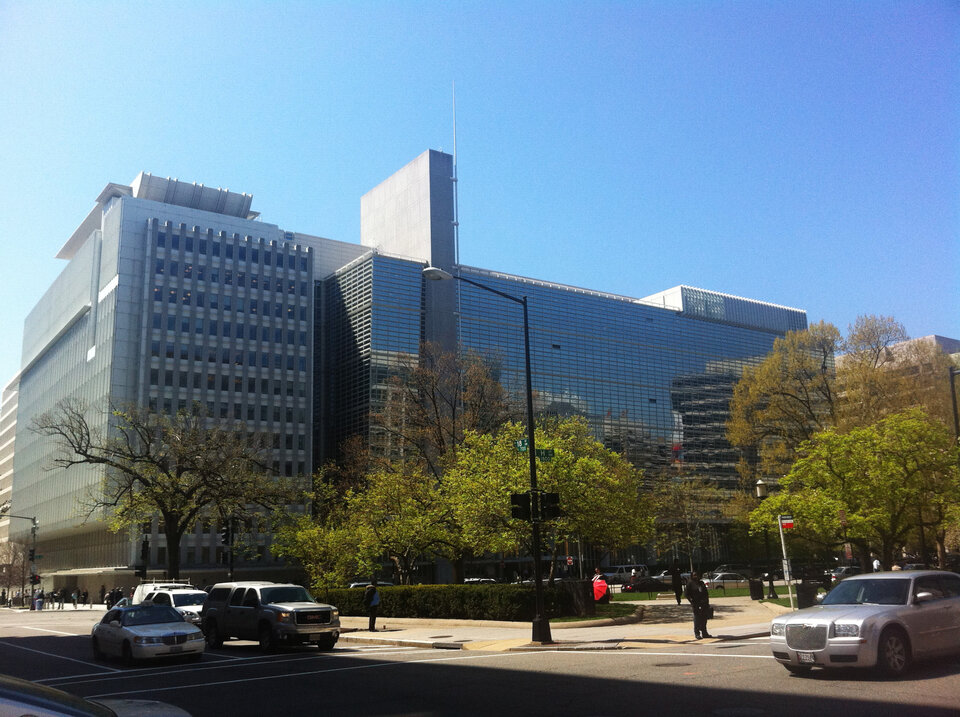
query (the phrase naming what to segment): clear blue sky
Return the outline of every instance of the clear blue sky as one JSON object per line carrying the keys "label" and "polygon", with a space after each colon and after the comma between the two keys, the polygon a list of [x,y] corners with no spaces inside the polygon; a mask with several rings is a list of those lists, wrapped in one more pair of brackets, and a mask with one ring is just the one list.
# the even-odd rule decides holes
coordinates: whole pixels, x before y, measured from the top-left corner
{"label": "clear blue sky", "polygon": [[129,183],[140,170],[250,193],[263,219],[290,230],[359,242],[359,197],[427,148],[453,151],[451,84],[456,83],[462,263],[632,296],[643,296],[681,283],[806,309],[811,322],[826,319],[844,330],[860,314],[893,315],[913,337],[933,333],[960,338],[960,5],[956,2],[339,2],[48,2],[0,0],[0,342],[0,382],[18,369],[23,320],[64,264],[53,257],[108,182]]}

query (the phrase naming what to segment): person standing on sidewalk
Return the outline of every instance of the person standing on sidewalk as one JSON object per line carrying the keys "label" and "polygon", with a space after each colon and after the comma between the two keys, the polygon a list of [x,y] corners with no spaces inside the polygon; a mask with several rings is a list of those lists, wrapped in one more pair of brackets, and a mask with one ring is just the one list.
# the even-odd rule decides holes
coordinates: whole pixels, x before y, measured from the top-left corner
{"label": "person standing on sidewalk", "polygon": [[363,601],[368,611],[369,619],[368,631],[374,632],[376,619],[380,602],[380,595],[377,586],[377,580],[374,576],[369,584],[365,589]]}
{"label": "person standing on sidewalk", "polygon": [[707,622],[710,610],[708,590],[704,583],[696,572],[691,572],[685,591],[685,595],[693,609],[694,632],[696,639],[709,638],[713,637],[707,631]]}
{"label": "person standing on sidewalk", "polygon": [[684,587],[682,577],[682,572],[678,560],[674,559],[673,564],[669,571],[673,591],[674,591],[677,604],[680,605]]}

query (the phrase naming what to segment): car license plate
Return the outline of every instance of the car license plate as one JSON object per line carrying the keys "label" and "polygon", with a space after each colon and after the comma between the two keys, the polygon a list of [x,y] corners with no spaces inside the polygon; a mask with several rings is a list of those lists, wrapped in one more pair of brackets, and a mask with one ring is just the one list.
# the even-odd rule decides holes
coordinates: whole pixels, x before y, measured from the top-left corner
{"label": "car license plate", "polygon": [[177,653],[182,651],[184,647],[180,646],[173,646],[169,649],[171,653]]}
{"label": "car license plate", "polygon": [[797,655],[799,662],[805,664],[810,664],[815,663],[814,654],[810,652],[798,652]]}
{"label": "car license plate", "polygon": [[310,634],[309,637],[309,641],[313,642],[318,641],[322,638],[322,635],[318,634]]}

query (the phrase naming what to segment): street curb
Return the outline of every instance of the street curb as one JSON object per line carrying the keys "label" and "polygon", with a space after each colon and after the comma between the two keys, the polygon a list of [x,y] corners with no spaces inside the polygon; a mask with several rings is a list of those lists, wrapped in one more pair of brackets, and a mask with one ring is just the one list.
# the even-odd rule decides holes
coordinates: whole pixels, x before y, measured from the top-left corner
{"label": "street curb", "polygon": [[[685,644],[690,640],[651,636],[641,638],[643,646],[624,644],[624,640],[615,640],[599,642],[569,642],[559,641],[547,644],[530,644],[505,648],[503,651],[512,652],[557,651],[601,651],[642,649],[649,644]],[[452,650],[460,650],[469,649],[468,644],[478,642],[510,642],[510,640],[471,640],[464,643],[440,641],[418,640],[399,638],[394,639],[369,636],[356,636],[341,634],[340,641],[346,643]],[[767,637],[770,632],[762,631],[740,635],[718,636],[714,638],[717,642],[726,642]]]}

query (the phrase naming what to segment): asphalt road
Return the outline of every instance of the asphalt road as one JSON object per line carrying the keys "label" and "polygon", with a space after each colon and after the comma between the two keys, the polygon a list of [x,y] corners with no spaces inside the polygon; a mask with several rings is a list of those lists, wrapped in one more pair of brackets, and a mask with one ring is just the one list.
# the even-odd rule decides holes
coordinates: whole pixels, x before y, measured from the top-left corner
{"label": "asphalt road", "polygon": [[341,646],[329,653],[308,647],[263,656],[253,643],[233,642],[206,654],[199,664],[168,662],[126,668],[116,663],[92,660],[88,629],[99,614],[69,614],[0,612],[0,672],[39,681],[82,696],[138,697],[174,703],[198,717],[226,715],[232,717],[279,715],[615,715],[745,715],[810,716],[960,715],[960,657],[919,665],[901,680],[887,681],[859,671],[817,672],[805,677],[792,676],[772,660],[765,640],[589,652],[510,652],[454,651],[382,646]]}

